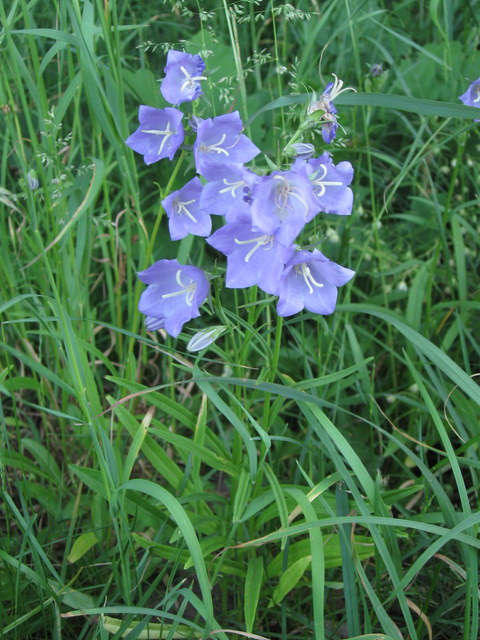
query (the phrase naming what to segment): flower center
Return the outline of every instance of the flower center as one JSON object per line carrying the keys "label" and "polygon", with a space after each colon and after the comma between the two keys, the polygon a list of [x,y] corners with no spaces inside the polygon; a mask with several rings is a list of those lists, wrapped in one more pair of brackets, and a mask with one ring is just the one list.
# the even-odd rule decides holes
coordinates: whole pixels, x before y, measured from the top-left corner
{"label": "flower center", "polygon": [[186,206],[195,202],[195,199],[187,201],[180,201],[179,199],[175,199],[173,203],[173,209],[175,214],[180,215],[185,215],[194,222],[197,222],[196,218],[192,214]]}
{"label": "flower center", "polygon": [[319,283],[316,281],[311,273],[310,269],[306,263],[302,263],[295,265],[294,269],[296,273],[302,276],[308,288],[310,295],[314,292],[313,286],[321,289],[324,285],[323,283]]}
{"label": "flower center", "polygon": [[165,130],[150,129],[148,130],[142,130],[142,133],[144,133],[164,136],[162,140],[158,151],[158,155],[161,154],[169,137],[177,133],[176,131],[171,129],[170,122],[167,122],[167,126]]}
{"label": "flower center", "polygon": [[193,301],[195,296],[196,286],[196,282],[193,280],[190,281],[190,284],[186,285],[182,282],[181,277],[182,272],[179,268],[176,273],[176,282],[181,288],[180,290],[162,295],[162,298],[169,298],[181,295],[185,295],[185,301],[188,306],[192,306]]}
{"label": "flower center", "polygon": [[244,262],[248,263],[253,254],[261,247],[266,247],[265,251],[271,249],[273,244],[273,237],[266,234],[247,240],[240,240],[234,237],[234,242],[239,245],[255,244],[246,255],[244,258]]}
{"label": "flower center", "polygon": [[[324,164],[320,164],[319,169],[310,175],[309,177],[314,187],[314,194],[317,198],[323,196],[326,191],[326,186],[343,186],[343,183],[339,181],[325,181],[324,179],[327,174],[327,168]],[[318,174],[321,172],[321,175]]]}
{"label": "flower center", "polygon": [[210,145],[200,144],[199,150],[205,152],[211,152],[222,153],[229,157],[228,151],[220,146],[224,142],[227,134],[223,133],[219,141]]}
{"label": "flower center", "polygon": [[282,221],[288,214],[287,209],[293,209],[291,198],[295,198],[302,204],[305,209],[305,216],[308,212],[308,204],[301,194],[301,190],[297,188],[286,180],[283,176],[275,175],[273,178],[282,182],[277,186],[274,198],[274,202],[277,209],[277,214]]}
{"label": "flower center", "polygon": [[476,84],[473,88],[473,93],[475,97],[473,100],[474,103],[476,103],[480,101],[480,84]]}
{"label": "flower center", "polygon": [[202,76],[191,76],[187,70],[182,66],[180,68],[186,79],[181,86],[180,89],[181,92],[185,91],[185,89],[191,90],[196,88],[196,83],[202,80],[206,80],[206,77]]}

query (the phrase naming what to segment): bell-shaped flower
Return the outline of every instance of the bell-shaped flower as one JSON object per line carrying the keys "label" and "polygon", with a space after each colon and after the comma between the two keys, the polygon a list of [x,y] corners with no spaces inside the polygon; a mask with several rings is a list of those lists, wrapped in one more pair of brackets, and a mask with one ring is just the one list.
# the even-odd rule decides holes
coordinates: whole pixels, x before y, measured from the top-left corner
{"label": "bell-shaped flower", "polygon": [[194,146],[194,153],[197,172],[209,180],[215,181],[227,176],[229,171],[232,167],[237,168],[254,158],[260,151],[246,135],[242,134],[243,125],[238,111],[203,120],[197,124],[197,136]]}
{"label": "bell-shaped flower", "polygon": [[320,251],[316,250],[309,252],[301,250],[294,253],[285,267],[278,287],[274,294],[279,296],[277,311],[280,316],[287,316],[295,314],[305,308],[312,312],[324,315],[331,314],[335,309],[337,298],[337,287],[341,286],[350,280],[354,275],[354,271],[343,267],[326,258]]}
{"label": "bell-shaped flower", "polygon": [[297,171],[304,170],[311,183],[314,197],[321,211],[328,214],[347,215],[351,214],[353,202],[353,192],[349,186],[353,179],[354,170],[350,162],[344,161],[334,165],[329,153],[325,152],[318,158],[311,158],[306,162],[299,159],[294,163],[293,168]]}
{"label": "bell-shaped flower", "polygon": [[252,230],[249,223],[236,222],[227,224],[219,229],[206,240],[209,244],[227,256],[226,287],[231,288],[242,288],[257,285],[265,292],[272,294],[278,287],[283,269],[293,250],[284,246],[277,241],[275,236]]}
{"label": "bell-shaped flower", "polygon": [[163,96],[167,102],[176,105],[185,102],[193,101],[203,93],[201,88],[200,81],[207,79],[202,74],[205,69],[205,64],[203,60],[199,55],[190,54],[173,50],[169,50],[167,57],[167,63],[164,69],[166,75],[162,82],[160,89]]}
{"label": "bell-shaped flower", "polygon": [[200,315],[199,307],[205,300],[209,292],[209,283],[203,271],[196,267],[188,265],[180,265],[177,260],[163,259],[155,263],[147,269],[137,274],[140,280],[149,286],[142,294],[139,301],[139,311],[147,316],[146,321],[146,328],[151,331],[163,328],[173,337],[178,336],[185,322]]}
{"label": "bell-shaped flower", "polygon": [[[473,107],[480,107],[480,76],[478,79],[471,83],[467,90],[463,95],[459,96],[459,98],[465,105]],[[476,119],[475,121],[477,122],[480,120]]]}
{"label": "bell-shaped flower", "polygon": [[320,208],[313,196],[312,185],[304,172],[288,171],[276,171],[264,177],[254,185],[252,192],[252,227],[269,235],[275,235],[276,240],[287,247],[291,245],[306,223],[313,218]]}
{"label": "bell-shaped flower", "polygon": [[247,222],[251,220],[251,203],[249,197],[252,185],[259,179],[258,175],[241,166],[239,167],[232,167],[227,176],[215,181],[208,182],[204,185],[200,200],[200,205],[210,214],[223,215],[227,222],[233,222],[240,221]]}
{"label": "bell-shaped flower", "polygon": [[169,219],[169,228],[171,239],[176,240],[182,239],[190,233],[194,235],[206,237],[211,233],[211,220],[210,215],[201,208],[200,203],[203,186],[198,177],[195,177],[181,188],[163,199],[161,203],[165,210]]}
{"label": "bell-shaped flower", "polygon": [[140,125],[136,131],[126,140],[126,144],[135,151],[143,155],[146,164],[150,164],[167,157],[172,160],[175,153],[184,140],[184,130],[181,123],[183,116],[182,112],[174,108],[169,107],[162,109],[142,105],[139,109],[139,119]]}

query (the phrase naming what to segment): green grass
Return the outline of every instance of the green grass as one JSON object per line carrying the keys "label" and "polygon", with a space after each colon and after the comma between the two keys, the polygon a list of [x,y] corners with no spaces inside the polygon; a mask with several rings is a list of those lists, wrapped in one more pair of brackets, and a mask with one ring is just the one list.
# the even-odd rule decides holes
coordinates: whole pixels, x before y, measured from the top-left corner
{"label": "green grass", "polygon": [[[2,509],[0,516],[0,636],[17,640],[48,638],[223,638],[249,634],[270,639],[477,639],[479,635],[479,392],[480,230],[477,159],[480,147],[474,111],[456,98],[479,74],[477,3],[401,2],[298,1],[293,6],[270,2],[132,2],[11,0],[0,5],[0,99],[3,139],[0,162],[0,396]],[[136,303],[144,287],[135,274],[160,258],[176,258],[218,273],[223,264],[198,237],[171,243],[159,200],[195,175],[189,152],[147,167],[123,142],[137,126],[137,105],[165,106],[158,88],[169,47],[203,53],[210,75],[198,109],[208,116],[239,109],[250,136],[272,162],[283,162],[280,151],[297,130],[312,91],[321,91],[333,72],[359,92],[342,94],[336,102],[345,132],[333,147],[334,161],[348,160],[355,166],[354,207],[351,217],[319,216],[303,240],[357,274],[340,292],[335,314],[323,317],[306,312],[279,320],[272,299],[258,291],[228,291],[214,278],[212,300],[177,340],[144,331]],[[221,323],[229,328],[210,349],[192,355],[185,346],[196,330]],[[368,69],[382,63],[385,72],[373,78]]]}

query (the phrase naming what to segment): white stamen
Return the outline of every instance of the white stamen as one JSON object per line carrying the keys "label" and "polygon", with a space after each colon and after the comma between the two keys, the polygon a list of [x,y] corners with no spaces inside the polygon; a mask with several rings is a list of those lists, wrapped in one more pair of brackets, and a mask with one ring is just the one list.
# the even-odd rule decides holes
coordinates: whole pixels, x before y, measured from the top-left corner
{"label": "white stamen", "polygon": [[304,279],[309,291],[309,294],[312,294],[314,290],[313,289],[312,285],[318,288],[321,288],[325,285],[322,283],[318,283],[314,278],[311,273],[310,269],[305,262],[300,264],[295,265],[295,271],[300,273]]}
{"label": "white stamen", "polygon": [[480,101],[480,84],[478,84],[473,87],[473,92],[476,97],[474,100],[473,98],[473,102],[476,103]]}
{"label": "white stamen", "polygon": [[226,134],[224,133],[223,133],[221,138],[218,142],[211,145],[207,145],[201,144],[199,149],[201,150],[199,151],[206,151],[208,152],[213,151],[217,153],[223,153],[227,156],[229,156],[229,154],[227,150],[218,146],[220,145],[224,142],[226,138]]}
{"label": "white stamen", "polygon": [[181,86],[179,91],[183,92],[186,88],[191,89],[195,89],[195,82],[202,80],[206,80],[207,78],[203,76],[191,76],[187,70],[182,66],[180,68],[184,75],[185,75],[186,79]]}
{"label": "white stamen", "polygon": [[170,122],[167,122],[167,126],[166,130],[158,130],[154,129],[148,130],[142,130],[142,133],[144,133],[164,136],[162,140],[158,152],[159,156],[162,152],[164,147],[169,137],[177,133],[175,132],[177,131],[171,130],[170,126]]}
{"label": "white stamen", "polygon": [[261,247],[263,246],[265,247],[270,244],[267,250],[271,249],[273,241],[273,237],[266,234],[261,235],[261,236],[247,240],[240,240],[234,237],[234,242],[239,245],[242,245],[255,243],[251,250],[248,252],[244,258],[244,262],[248,263],[253,254]]}
{"label": "white stamen", "polygon": [[227,186],[219,191],[219,194],[230,193],[233,198],[236,198],[236,190],[247,185],[246,181],[242,180],[231,182],[224,178],[223,183]]}
{"label": "white stamen", "polygon": [[176,282],[181,288],[180,290],[162,295],[162,298],[169,298],[185,294],[185,298],[187,306],[191,306],[193,302],[195,296],[196,284],[192,279],[189,285],[184,285],[181,279],[182,270],[177,270],[176,275]]}
{"label": "white stamen", "polygon": [[343,186],[343,183],[340,181],[326,181],[322,180],[327,176],[327,168],[324,164],[320,164],[319,170],[321,169],[324,173],[320,176],[318,176],[318,171],[317,171],[309,176],[313,186],[320,188],[320,193],[314,192],[315,197],[320,197],[324,195],[326,191],[325,186]]}

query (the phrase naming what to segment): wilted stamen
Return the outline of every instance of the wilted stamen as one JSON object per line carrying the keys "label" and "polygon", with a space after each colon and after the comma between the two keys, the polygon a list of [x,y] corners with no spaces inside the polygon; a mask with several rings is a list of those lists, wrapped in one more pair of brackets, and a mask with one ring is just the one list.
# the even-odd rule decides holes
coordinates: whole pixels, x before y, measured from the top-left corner
{"label": "wilted stamen", "polygon": [[292,208],[291,204],[289,204],[289,198],[296,198],[304,206],[306,214],[308,211],[308,205],[302,194],[301,190],[297,189],[282,176],[276,175],[272,178],[283,181],[283,184],[277,188],[274,200],[275,204],[280,211],[280,218],[284,217],[284,212],[288,207]]}
{"label": "wilted stamen", "polygon": [[195,202],[195,199],[183,202],[177,199],[175,199],[173,203],[173,207],[175,214],[181,215],[185,215],[194,222],[197,222],[196,218],[192,215],[190,211],[188,210],[186,205],[189,205]]}

